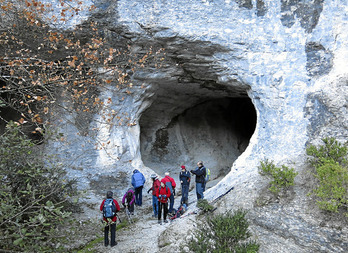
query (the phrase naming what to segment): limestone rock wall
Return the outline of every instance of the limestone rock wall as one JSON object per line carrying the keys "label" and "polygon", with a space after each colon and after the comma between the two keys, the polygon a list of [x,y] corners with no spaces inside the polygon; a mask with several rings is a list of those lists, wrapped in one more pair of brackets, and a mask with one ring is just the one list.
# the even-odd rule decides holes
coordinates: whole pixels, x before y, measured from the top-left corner
{"label": "limestone rock wall", "polygon": [[[148,178],[153,171],[161,174],[168,169],[176,177],[180,165],[185,164],[191,169],[199,159],[213,170],[214,178],[223,178],[216,186],[206,192],[206,197],[211,200],[234,186],[234,190],[224,198],[219,205],[227,210],[239,207],[249,208],[254,230],[262,244],[261,252],[343,252],[347,247],[347,228],[337,228],[336,223],[322,223],[324,218],[308,198],[308,176],[305,170],[305,148],[307,143],[318,143],[322,137],[332,136],[341,141],[347,140],[348,132],[347,102],[348,98],[348,2],[344,0],[199,0],[156,0],[152,1],[136,0],[103,1],[97,0],[95,13],[84,13],[85,17],[95,19],[105,24],[105,29],[130,40],[135,46],[154,45],[163,47],[169,60],[166,66],[156,69],[139,71],[132,78],[136,89],[131,95],[114,90],[102,91],[99,98],[107,100],[110,96],[116,102],[107,106],[105,110],[113,110],[126,114],[132,126],[109,125],[97,114],[88,128],[98,129],[95,136],[80,136],[74,122],[77,115],[63,115],[60,127],[66,134],[69,145],[52,144],[59,154],[69,160],[69,175],[78,179],[80,186],[100,194],[110,187],[119,194],[129,185],[131,172],[136,168],[142,170]],[[294,190],[285,203],[271,201],[262,195],[268,183],[256,172],[259,161],[266,158],[293,167],[299,172]],[[238,109],[238,101],[249,101],[253,108],[233,114],[227,105],[231,104]],[[247,119],[242,128],[253,126],[244,136],[239,128],[230,128],[237,117]],[[101,141],[111,141],[102,149],[95,149],[95,138]],[[212,106],[205,109],[196,109],[202,104]],[[208,122],[218,123],[221,128],[213,127]],[[205,124],[194,124],[203,119]],[[208,113],[209,108],[215,108],[213,112]],[[221,103],[211,101],[231,101]]]}

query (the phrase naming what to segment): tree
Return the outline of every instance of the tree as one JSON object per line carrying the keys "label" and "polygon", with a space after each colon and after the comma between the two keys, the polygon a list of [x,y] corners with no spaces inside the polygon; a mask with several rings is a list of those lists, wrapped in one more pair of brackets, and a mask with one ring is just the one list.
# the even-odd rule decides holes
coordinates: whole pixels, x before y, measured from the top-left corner
{"label": "tree", "polygon": [[68,180],[65,176],[65,172],[54,159],[43,154],[38,154],[36,145],[20,132],[19,126],[12,122],[7,125],[5,133],[0,136],[0,197],[1,201],[0,210],[0,248],[5,251],[38,252],[66,252],[60,243],[69,238],[69,227],[61,231],[60,226],[68,224],[72,221],[71,214],[73,210],[79,210],[76,204],[72,204],[72,200],[77,198],[78,193],[73,180]]}
{"label": "tree", "polygon": [[[0,130],[3,134],[0,145],[1,152],[0,191],[1,202],[0,215],[0,235],[1,249],[35,252],[58,252],[60,239],[64,239],[59,232],[59,225],[68,220],[71,195],[74,191],[73,182],[60,180],[64,177],[64,170],[55,163],[49,166],[47,157],[39,153],[33,142],[25,138],[23,134],[40,136],[40,144],[50,123],[50,117],[54,116],[53,106],[63,108],[67,113],[90,114],[101,111],[105,103],[98,98],[99,91],[111,85],[131,95],[133,86],[131,79],[132,74],[140,68],[148,66],[156,68],[162,57],[162,49],[154,50],[151,46],[134,50],[129,40],[118,35],[92,19],[87,20],[81,24],[68,30],[63,30],[53,24],[62,25],[81,11],[84,7],[79,0],[58,0],[60,15],[52,15],[51,10],[57,6],[34,0],[0,0],[0,122],[3,126]],[[102,116],[111,124],[114,117],[123,117],[114,111]],[[61,100],[72,101],[72,107],[66,107]],[[10,118],[15,120],[19,127],[10,122]],[[125,124],[131,124],[131,122],[124,120]],[[113,103],[110,97],[108,103]],[[70,227],[65,227],[68,232]]]}
{"label": "tree", "polygon": [[[99,100],[98,93],[101,88],[111,84],[130,93],[133,85],[130,81],[131,75],[138,69],[150,64],[155,68],[162,59],[162,49],[155,51],[151,48],[139,50],[132,50],[132,46],[129,41],[119,36],[116,42],[112,37],[111,31],[106,32],[104,27],[99,23],[89,20],[78,26],[67,31],[52,27],[49,23],[64,23],[75,16],[84,8],[80,0],[58,1],[60,5],[60,16],[52,15],[51,9],[55,6],[34,0],[0,0],[1,7],[0,12],[1,17],[0,34],[0,49],[2,53],[0,57],[0,104],[7,109],[12,108],[17,114],[16,121],[23,125],[28,125],[32,133],[42,134],[45,125],[49,124],[49,117],[52,113],[51,106],[57,104],[59,95],[66,99],[75,102],[73,108],[64,108],[68,111],[77,111],[81,113],[96,113],[103,105],[103,101]],[[116,115],[105,115],[111,118]],[[2,117],[3,122],[9,120]],[[90,6],[90,10],[96,7]]]}

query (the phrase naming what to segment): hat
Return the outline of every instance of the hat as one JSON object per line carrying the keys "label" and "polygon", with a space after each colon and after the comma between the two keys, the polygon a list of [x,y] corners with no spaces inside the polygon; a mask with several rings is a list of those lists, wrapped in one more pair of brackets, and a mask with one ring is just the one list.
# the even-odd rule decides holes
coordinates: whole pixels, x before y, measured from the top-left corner
{"label": "hat", "polygon": [[169,172],[165,172],[165,176],[169,176],[171,174]]}
{"label": "hat", "polygon": [[157,178],[157,175],[156,174],[152,174],[151,177],[153,179]]}
{"label": "hat", "polygon": [[182,169],[186,169],[184,165],[181,166]]}

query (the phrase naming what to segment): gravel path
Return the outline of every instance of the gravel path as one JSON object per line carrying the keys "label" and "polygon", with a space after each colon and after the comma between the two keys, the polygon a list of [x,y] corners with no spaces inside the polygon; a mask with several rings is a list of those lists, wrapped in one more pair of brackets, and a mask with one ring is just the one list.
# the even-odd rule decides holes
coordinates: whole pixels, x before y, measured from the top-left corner
{"label": "gravel path", "polygon": [[[114,253],[118,252],[127,253],[159,253],[163,252],[168,253],[173,253],[180,252],[179,247],[190,234],[195,222],[195,215],[187,215],[196,208],[196,194],[194,187],[190,189],[189,196],[189,201],[190,205],[188,210],[183,217],[166,223],[158,224],[158,219],[153,217],[152,204],[152,198],[150,194],[143,194],[143,203],[142,207],[135,207],[135,211],[134,218],[136,222],[128,226],[118,230],[116,233],[116,241],[119,243],[114,247],[107,247],[103,246],[103,242],[98,245],[96,250],[99,252],[107,252]],[[174,208],[178,208],[181,199],[181,195],[175,197]],[[127,219],[125,213],[122,209],[119,215],[122,221]],[[210,181],[208,188],[212,187],[219,180]]]}
{"label": "gravel path", "polygon": [[[118,252],[127,253],[149,253],[164,252],[163,245],[160,247],[161,243],[159,241],[162,235],[167,231],[173,231],[177,229],[177,225],[182,227],[182,222],[178,222],[179,219],[172,221],[168,219],[168,223],[162,222],[162,225],[158,224],[158,219],[152,216],[152,199],[144,197],[143,202],[143,207],[136,207],[135,210],[134,219],[137,221],[128,226],[116,231],[116,240],[118,244],[114,247],[104,247],[102,241],[96,250],[99,252],[105,252],[114,253]],[[174,204],[175,202],[174,208],[176,208],[180,202],[181,196],[176,196]],[[119,215],[122,221],[127,219],[123,210],[122,209]],[[177,252],[177,248],[172,250],[170,248],[165,250],[166,253]],[[193,192],[192,190],[190,193],[190,199],[194,199]]]}

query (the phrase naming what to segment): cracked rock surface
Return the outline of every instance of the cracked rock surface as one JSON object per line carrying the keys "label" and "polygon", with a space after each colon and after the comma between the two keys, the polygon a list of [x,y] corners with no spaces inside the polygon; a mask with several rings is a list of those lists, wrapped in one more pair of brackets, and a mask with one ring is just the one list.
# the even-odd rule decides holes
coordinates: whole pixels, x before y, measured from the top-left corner
{"label": "cracked rock surface", "polygon": [[[90,196],[89,203],[96,206],[106,190],[113,190],[119,199],[130,184],[130,177],[133,170],[138,168],[147,178],[146,188],[150,188],[150,175],[155,172],[161,176],[168,170],[177,181],[180,165],[184,164],[192,170],[198,160],[203,160],[206,166],[211,168],[215,186],[206,191],[205,196],[211,201],[234,186],[234,190],[217,203],[219,212],[240,207],[248,209],[252,230],[261,244],[260,252],[345,252],[347,248],[347,219],[338,220],[319,211],[314,200],[307,196],[311,182],[307,172],[305,150],[307,143],[319,144],[322,137],[334,137],[342,142],[347,140],[348,134],[348,67],[348,6],[345,0],[332,1],[318,0],[309,1],[287,0],[230,0],[198,1],[169,0],[165,1],[121,0],[115,1],[95,0],[96,10],[92,13],[84,13],[85,18],[93,19],[105,25],[105,30],[132,43],[139,50],[148,45],[160,46],[167,54],[166,64],[160,69],[150,68],[136,72],[132,77],[134,92],[130,95],[111,88],[100,92],[99,99],[117,101],[107,109],[117,111],[131,119],[131,126],[120,126],[117,121],[111,126],[103,121],[100,115],[96,115],[89,125],[89,129],[99,129],[94,137],[77,135],[80,130],[73,124],[75,116],[61,115],[64,123],[57,123],[59,128],[65,132],[71,144],[64,146],[52,142],[49,149],[69,161],[67,168],[69,176],[77,179],[80,187],[88,190]],[[258,174],[257,169],[260,160],[266,159],[295,168],[298,173],[293,190],[281,201],[265,194],[268,182]],[[182,242],[178,228],[172,227],[173,235],[176,239],[170,242],[174,249]],[[102,150],[94,150],[94,138],[111,143]],[[147,225],[141,230],[147,231]]]}

